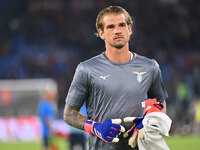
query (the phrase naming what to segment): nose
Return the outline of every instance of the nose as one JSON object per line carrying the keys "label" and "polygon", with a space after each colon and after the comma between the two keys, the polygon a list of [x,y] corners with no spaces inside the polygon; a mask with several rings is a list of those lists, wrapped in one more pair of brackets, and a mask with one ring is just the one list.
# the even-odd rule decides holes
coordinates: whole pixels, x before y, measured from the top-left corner
{"label": "nose", "polygon": [[117,34],[121,34],[121,32],[122,32],[120,27],[115,27],[114,33]]}

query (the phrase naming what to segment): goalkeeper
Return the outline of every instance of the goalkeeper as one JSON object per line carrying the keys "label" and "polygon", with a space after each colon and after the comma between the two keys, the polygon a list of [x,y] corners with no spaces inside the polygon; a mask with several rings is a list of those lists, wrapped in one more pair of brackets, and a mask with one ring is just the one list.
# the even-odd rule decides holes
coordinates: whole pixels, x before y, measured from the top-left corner
{"label": "goalkeeper", "polygon": [[[97,35],[105,42],[105,51],[98,55],[90,59],[80,63],[77,68],[74,77],[67,95],[64,113],[64,119],[67,124],[90,133],[89,138],[89,150],[138,150],[138,147],[132,148],[128,145],[128,141],[129,137],[123,138],[122,132],[129,130],[133,126],[133,122],[129,124],[121,120],[128,116],[142,116],[143,110],[141,107],[141,103],[144,99],[151,98],[156,98],[164,107],[163,112],[165,112],[166,107],[165,100],[168,96],[163,84],[160,71],[159,66],[155,60],[139,55],[129,50],[129,40],[132,33],[132,25],[133,23],[130,15],[126,10],[118,6],[111,6],[102,10],[98,15],[96,21]],[[87,118],[79,113],[81,107],[86,100]]]}

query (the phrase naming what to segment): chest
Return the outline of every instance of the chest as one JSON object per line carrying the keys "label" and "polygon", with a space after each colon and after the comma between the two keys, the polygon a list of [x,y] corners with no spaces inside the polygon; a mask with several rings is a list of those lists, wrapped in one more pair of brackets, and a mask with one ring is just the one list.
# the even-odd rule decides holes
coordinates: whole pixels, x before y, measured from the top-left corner
{"label": "chest", "polygon": [[149,70],[142,67],[141,67],[130,65],[126,66],[105,66],[100,68],[96,67],[94,67],[90,73],[90,86],[91,88],[96,90],[97,91],[103,91],[112,95],[113,94],[118,94],[122,92],[126,94],[130,94],[132,95],[146,93],[151,85],[152,81],[152,72]]}

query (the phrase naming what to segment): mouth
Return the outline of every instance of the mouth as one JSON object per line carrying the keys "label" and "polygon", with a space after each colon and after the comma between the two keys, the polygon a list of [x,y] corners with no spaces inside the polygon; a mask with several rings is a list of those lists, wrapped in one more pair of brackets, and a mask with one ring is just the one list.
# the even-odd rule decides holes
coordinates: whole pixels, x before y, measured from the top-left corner
{"label": "mouth", "polygon": [[115,39],[113,40],[119,40],[123,39],[123,36],[118,36],[113,38]]}

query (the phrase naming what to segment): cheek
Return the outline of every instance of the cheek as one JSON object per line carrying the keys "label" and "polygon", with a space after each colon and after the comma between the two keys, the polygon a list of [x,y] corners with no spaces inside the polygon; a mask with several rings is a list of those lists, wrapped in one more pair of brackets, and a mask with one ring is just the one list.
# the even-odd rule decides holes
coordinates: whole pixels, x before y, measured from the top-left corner
{"label": "cheek", "polygon": [[112,39],[112,34],[110,33],[108,33],[104,35],[105,39],[110,40]]}
{"label": "cheek", "polygon": [[130,37],[132,33],[129,31],[128,30],[126,34],[128,38],[129,37]]}

